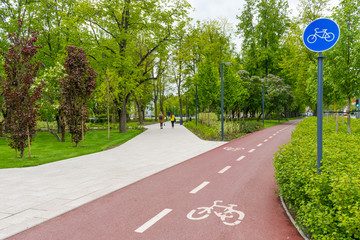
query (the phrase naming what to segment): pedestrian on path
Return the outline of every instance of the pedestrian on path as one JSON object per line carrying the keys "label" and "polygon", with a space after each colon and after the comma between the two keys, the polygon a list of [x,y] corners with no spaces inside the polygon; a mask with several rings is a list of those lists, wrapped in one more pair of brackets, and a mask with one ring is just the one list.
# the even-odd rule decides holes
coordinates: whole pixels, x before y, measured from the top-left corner
{"label": "pedestrian on path", "polygon": [[165,116],[161,113],[163,112],[160,112],[159,117],[160,129],[163,129],[164,117]]}
{"label": "pedestrian on path", "polygon": [[172,114],[170,115],[170,119],[172,126],[172,128],[174,128],[174,124],[176,120],[174,114]]}

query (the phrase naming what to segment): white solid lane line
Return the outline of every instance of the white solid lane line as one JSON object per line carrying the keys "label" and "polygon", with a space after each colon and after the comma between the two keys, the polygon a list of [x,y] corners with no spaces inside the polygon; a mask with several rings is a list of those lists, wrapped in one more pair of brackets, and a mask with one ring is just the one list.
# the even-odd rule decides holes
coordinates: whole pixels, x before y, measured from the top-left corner
{"label": "white solid lane line", "polygon": [[226,167],[219,171],[218,173],[223,174],[221,173],[225,173],[229,168],[230,170],[231,166],[226,166]]}
{"label": "white solid lane line", "polygon": [[202,189],[211,182],[204,181],[204,182],[197,187],[188,193],[194,194],[201,190]]}
{"label": "white solid lane line", "polygon": [[255,150],[256,149],[252,149],[247,152],[251,153],[255,151]]}
{"label": "white solid lane line", "polygon": [[138,233],[143,233],[145,231],[153,225],[162,218],[172,211],[172,209],[165,209],[162,211],[154,217],[148,221],[140,227],[139,228],[134,231]]}
{"label": "white solid lane line", "polygon": [[262,143],[261,143],[256,146],[258,147],[262,146]]}
{"label": "white solid lane line", "polygon": [[246,156],[242,156],[240,157],[235,161],[240,161],[244,159],[245,157]]}

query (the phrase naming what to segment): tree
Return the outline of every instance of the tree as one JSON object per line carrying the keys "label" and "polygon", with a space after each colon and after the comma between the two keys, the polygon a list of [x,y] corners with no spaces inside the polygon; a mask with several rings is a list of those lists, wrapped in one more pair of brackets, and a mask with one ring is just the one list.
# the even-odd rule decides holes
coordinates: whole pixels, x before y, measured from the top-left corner
{"label": "tree", "polygon": [[84,135],[87,129],[84,121],[88,118],[88,112],[86,104],[96,87],[96,78],[98,74],[95,70],[91,68],[87,59],[87,56],[83,49],[72,46],[67,47],[68,56],[65,60],[65,64],[64,65],[67,76],[60,80],[61,90],[61,107],[65,114],[68,127],[72,137],[72,141],[76,143],[76,147],[78,146],[78,142],[82,139],[84,145]]}
{"label": "tree", "polygon": [[270,74],[264,79],[264,84],[267,86],[266,91],[265,98],[267,111],[270,112],[275,112],[276,110],[278,117],[279,122],[280,120],[280,111],[289,104],[289,101],[291,103],[292,94],[291,93],[290,86],[284,83],[284,80],[277,76]]}
{"label": "tree", "polygon": [[43,90],[43,94],[41,103],[39,111],[39,115],[48,122],[50,120],[54,118],[56,119],[58,127],[58,133],[61,133],[61,139],[57,133],[52,130],[48,124],[48,131],[56,137],[58,141],[65,142],[65,124],[63,111],[59,107],[61,97],[60,92],[60,85],[59,83],[61,79],[65,77],[65,70],[63,66],[58,62],[54,67],[48,67],[45,71],[41,76],[37,78],[37,82],[45,82],[46,84]]}
{"label": "tree", "polygon": [[198,96],[200,109],[206,109],[210,110],[211,105],[219,98],[220,94],[220,90],[219,75],[217,70],[217,66],[216,66],[211,62],[208,56],[200,65],[198,68],[198,72],[195,76],[195,83],[198,88]]}
{"label": "tree", "polygon": [[190,6],[185,0],[151,0],[147,1],[121,0],[112,1],[106,0],[101,2],[87,1],[83,1],[81,5],[81,18],[89,29],[91,29],[94,41],[97,45],[99,55],[104,52],[105,58],[109,59],[108,64],[118,73],[118,88],[122,89],[121,93],[113,101],[117,105],[120,121],[120,132],[126,132],[126,124],[127,104],[130,97],[134,90],[144,83],[153,79],[150,73],[154,69],[156,56],[159,50],[167,47],[171,41],[171,36],[176,22],[181,21],[186,18],[187,10]]}
{"label": "tree", "polygon": [[[358,39],[360,38],[360,6],[358,1],[343,0],[335,10],[333,18],[337,23],[341,30],[340,38],[336,45],[328,51],[325,63],[325,69],[332,78],[334,83],[336,84],[335,88],[340,90],[346,97],[349,112],[351,109],[351,101],[353,97],[360,95],[360,85],[358,84],[360,71],[360,48]],[[350,115],[349,113],[347,124],[347,132],[351,134]]]}
{"label": "tree", "polygon": [[241,21],[238,25],[238,32],[242,34],[243,39],[242,50],[245,63],[245,68],[252,76],[255,75],[262,77],[266,77],[269,73],[278,74],[280,70],[279,65],[282,50],[281,39],[284,34],[289,22],[287,15],[288,4],[287,1],[281,0],[246,0],[245,7],[240,16],[236,17]]}
{"label": "tree", "polygon": [[[31,151],[30,144],[35,135],[36,129],[35,130],[37,113],[39,106],[37,102],[41,96],[41,90],[45,84],[41,81],[38,86],[34,85],[38,70],[42,64],[33,60],[40,46],[35,46],[39,32],[29,31],[29,36],[27,38],[16,33],[12,34],[9,34],[9,40],[11,44],[8,53],[3,53],[5,60],[4,66],[7,77],[1,80],[2,93],[1,94],[4,98],[5,104],[7,111],[5,119],[5,126],[8,135],[11,140],[9,146],[14,149],[17,157],[17,151],[20,151],[22,159],[24,156],[24,149],[29,146],[29,157],[31,157]],[[22,21],[19,19],[19,30],[22,26]]]}

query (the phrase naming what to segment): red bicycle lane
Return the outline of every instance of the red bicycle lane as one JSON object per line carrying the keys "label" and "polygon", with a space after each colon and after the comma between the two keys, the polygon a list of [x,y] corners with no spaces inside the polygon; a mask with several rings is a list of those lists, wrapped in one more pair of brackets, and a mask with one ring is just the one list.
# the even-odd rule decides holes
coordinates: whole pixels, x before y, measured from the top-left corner
{"label": "red bicycle lane", "polygon": [[[286,215],[275,192],[276,187],[273,175],[272,156],[279,146],[287,142],[290,138],[290,133],[295,125],[278,125],[241,138],[149,177],[112,193],[12,237],[9,239],[139,239],[302,239]],[[238,205],[228,208],[234,210],[233,215],[237,218],[237,211],[242,211],[245,215],[240,223],[233,226],[226,225],[213,211],[208,217],[200,220],[192,220],[187,217],[191,211],[201,207],[211,207],[216,200],[224,201],[217,204],[225,207],[234,204]],[[216,207],[215,211],[221,213],[222,208]]]}

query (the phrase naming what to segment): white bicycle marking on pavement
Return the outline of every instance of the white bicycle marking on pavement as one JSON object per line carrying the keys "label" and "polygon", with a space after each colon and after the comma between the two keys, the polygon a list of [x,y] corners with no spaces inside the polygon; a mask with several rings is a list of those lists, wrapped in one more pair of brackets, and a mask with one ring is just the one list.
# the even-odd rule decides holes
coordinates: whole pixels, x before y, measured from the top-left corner
{"label": "white bicycle marking on pavement", "polygon": [[237,205],[233,204],[228,204],[228,206],[223,206],[216,204],[224,201],[219,200],[215,200],[217,201],[214,201],[213,205],[209,207],[200,207],[196,209],[191,210],[187,215],[187,218],[191,220],[202,220],[210,216],[210,215],[213,211],[215,215],[221,219],[224,224],[230,226],[234,226],[240,224],[243,219],[244,219],[245,215],[242,211],[236,210],[232,208],[237,207]]}
{"label": "white bicycle marking on pavement", "polygon": [[243,150],[246,148],[240,147],[235,148],[231,147],[225,147],[222,149],[229,151],[238,151]]}

